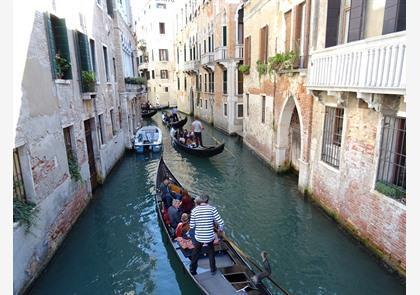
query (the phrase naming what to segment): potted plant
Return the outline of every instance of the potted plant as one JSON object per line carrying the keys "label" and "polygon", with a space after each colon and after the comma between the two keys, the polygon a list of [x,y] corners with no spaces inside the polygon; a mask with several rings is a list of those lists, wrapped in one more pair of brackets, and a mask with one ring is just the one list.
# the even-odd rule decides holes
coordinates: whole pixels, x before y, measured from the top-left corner
{"label": "potted plant", "polygon": [[82,88],[83,92],[95,92],[95,87],[96,81],[94,72],[90,71],[82,71]]}
{"label": "potted plant", "polygon": [[65,75],[65,73],[69,70],[71,66],[69,62],[65,58],[60,55],[60,53],[57,53],[55,57],[56,63],[56,77],[59,79],[63,79]]}
{"label": "potted plant", "polygon": [[257,71],[259,74],[259,78],[261,78],[261,76],[266,74],[267,72],[267,64],[262,62],[259,60],[258,59],[256,63],[257,65]]}
{"label": "potted plant", "polygon": [[239,69],[240,72],[246,75],[249,74],[250,70],[250,65],[245,64],[241,64],[238,69]]}
{"label": "potted plant", "polygon": [[283,71],[292,69],[293,67],[294,62],[296,58],[296,54],[293,52],[290,52],[286,53],[278,53],[274,56],[269,58],[269,69],[270,75],[273,71],[278,74],[279,74]]}

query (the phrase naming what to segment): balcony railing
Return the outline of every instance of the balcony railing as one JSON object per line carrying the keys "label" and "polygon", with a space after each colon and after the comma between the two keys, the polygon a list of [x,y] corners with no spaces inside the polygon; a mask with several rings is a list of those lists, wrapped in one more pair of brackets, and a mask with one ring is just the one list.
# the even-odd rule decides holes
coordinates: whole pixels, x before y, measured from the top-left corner
{"label": "balcony railing", "polygon": [[201,60],[201,64],[205,65],[206,64],[210,64],[214,62],[214,52],[208,52],[203,55],[202,54]]}
{"label": "balcony railing", "polygon": [[184,63],[184,71],[190,72],[191,71],[198,70],[200,65],[200,61],[198,60],[190,60],[192,61],[188,61]]}
{"label": "balcony railing", "polygon": [[227,60],[227,47],[218,47],[220,48],[216,48],[215,52],[215,56],[214,60],[217,61]]}
{"label": "balcony railing", "polygon": [[405,31],[363,40],[333,47],[314,52],[310,61],[307,88],[314,90],[349,91],[373,93],[405,94],[406,80],[406,33]]}
{"label": "balcony railing", "polygon": [[243,44],[236,44],[235,49],[235,59],[243,59],[244,53],[244,51]]}
{"label": "balcony railing", "polygon": [[149,68],[148,67],[148,62],[144,62],[139,64],[139,68],[140,70],[145,69]]}

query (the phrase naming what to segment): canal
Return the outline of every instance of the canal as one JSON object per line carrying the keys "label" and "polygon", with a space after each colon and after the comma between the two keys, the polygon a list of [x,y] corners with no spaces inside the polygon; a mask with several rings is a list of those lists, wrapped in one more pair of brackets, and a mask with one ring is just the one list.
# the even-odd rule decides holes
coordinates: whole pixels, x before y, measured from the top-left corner
{"label": "canal", "polygon": [[[229,137],[205,124],[204,143],[210,144],[215,139],[226,142],[225,152],[210,159],[201,159],[179,153],[171,147],[168,130],[162,126],[159,112],[150,122],[162,128],[164,136],[164,159],[178,180],[193,191],[203,191],[209,193],[211,203],[217,206],[225,222],[226,233],[247,253],[258,260],[260,251],[265,250],[269,252],[273,277],[293,294],[405,294],[405,284],[388,270],[318,208],[302,197],[297,188],[297,177],[293,175],[277,175],[263,163],[236,137]],[[164,244],[163,234],[159,226],[154,206],[154,184],[159,156],[143,156],[128,152],[109,176],[106,183],[95,191],[93,200],[83,213],[47,267],[30,290],[31,294],[198,294],[197,290],[183,273],[174,256]]]}

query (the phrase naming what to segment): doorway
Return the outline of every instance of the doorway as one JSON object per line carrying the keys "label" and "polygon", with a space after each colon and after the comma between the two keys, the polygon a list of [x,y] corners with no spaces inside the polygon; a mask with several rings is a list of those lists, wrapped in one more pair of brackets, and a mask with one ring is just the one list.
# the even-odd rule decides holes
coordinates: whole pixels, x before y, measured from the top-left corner
{"label": "doorway", "polygon": [[97,179],[97,175],[95,159],[94,152],[93,144],[92,131],[92,124],[94,124],[92,117],[91,119],[85,120],[84,122],[85,136],[87,148],[88,160],[90,176],[92,191],[96,188],[98,184]]}

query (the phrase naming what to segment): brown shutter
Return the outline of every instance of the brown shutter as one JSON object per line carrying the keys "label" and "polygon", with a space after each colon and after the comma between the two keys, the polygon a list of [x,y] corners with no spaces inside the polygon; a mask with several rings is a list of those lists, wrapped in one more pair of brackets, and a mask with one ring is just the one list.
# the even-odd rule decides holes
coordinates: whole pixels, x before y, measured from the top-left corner
{"label": "brown shutter", "polygon": [[328,0],[327,20],[326,35],[325,47],[329,47],[337,45],[338,41],[338,29],[340,10],[340,1],[334,0]]}
{"label": "brown shutter", "polygon": [[264,42],[263,41],[263,28],[260,28],[259,45],[259,60],[262,61],[263,59]]}
{"label": "brown shutter", "polygon": [[363,23],[365,8],[365,0],[352,0],[351,3],[350,18],[349,23],[348,42],[356,41],[362,39],[362,35]]}
{"label": "brown shutter", "polygon": [[302,5],[297,5],[294,7],[295,13],[294,32],[294,40],[293,49],[298,55],[300,51],[300,50],[301,32],[302,9]]}
{"label": "brown shutter", "polygon": [[264,63],[267,63],[268,57],[268,26],[267,24],[264,28]]}
{"label": "brown shutter", "polygon": [[406,30],[406,0],[387,0],[386,2],[385,9],[383,27],[383,34],[387,34],[399,31]]}
{"label": "brown shutter", "polygon": [[286,34],[285,43],[285,51],[286,53],[290,51],[291,33],[291,11],[288,11],[285,15]]}
{"label": "brown shutter", "polygon": [[310,30],[311,6],[311,0],[306,0],[306,5],[305,7],[306,9],[304,13],[305,15],[305,22],[304,37],[303,35],[304,41],[304,51],[303,64],[303,68],[306,68],[307,66],[308,58]]}
{"label": "brown shutter", "polygon": [[251,36],[247,36],[245,40],[245,50],[244,55],[245,53],[244,60],[245,64],[247,65],[251,65]]}

